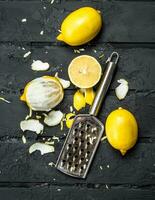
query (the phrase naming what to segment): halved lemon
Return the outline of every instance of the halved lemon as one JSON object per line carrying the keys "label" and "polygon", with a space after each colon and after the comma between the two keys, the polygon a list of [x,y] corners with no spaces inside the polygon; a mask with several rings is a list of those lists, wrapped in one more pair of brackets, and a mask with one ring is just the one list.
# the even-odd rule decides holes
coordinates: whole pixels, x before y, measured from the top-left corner
{"label": "halved lemon", "polygon": [[20,98],[23,102],[24,100],[30,108],[35,111],[49,111],[56,106],[61,102],[64,96],[64,92],[61,84],[57,78],[56,77],[48,76],[44,76],[35,79],[29,82],[26,86],[23,94]]}
{"label": "halved lemon", "polygon": [[97,84],[99,81],[101,77],[102,71],[101,65],[99,63],[94,57],[87,55],[82,55],[73,59],[70,64],[68,68],[68,71],[69,77],[72,83],[76,86],[80,88],[90,88]]}

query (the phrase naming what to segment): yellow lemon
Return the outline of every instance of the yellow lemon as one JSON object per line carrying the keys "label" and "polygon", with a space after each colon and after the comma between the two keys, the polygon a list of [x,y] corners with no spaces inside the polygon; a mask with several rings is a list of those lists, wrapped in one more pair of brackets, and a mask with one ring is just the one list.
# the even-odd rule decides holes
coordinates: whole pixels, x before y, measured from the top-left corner
{"label": "yellow lemon", "polygon": [[88,88],[90,89],[81,89],[77,91],[74,95],[73,100],[73,105],[76,110],[78,110],[78,111],[86,106],[86,104],[92,105],[95,95],[93,88]]}
{"label": "yellow lemon", "polygon": [[95,97],[95,93],[93,89],[94,88],[87,88],[89,89],[85,89],[84,93],[85,91],[85,100],[87,104],[92,105],[93,102]]}
{"label": "yellow lemon", "polygon": [[73,113],[68,113],[66,116],[66,125],[68,128],[72,128],[71,127],[74,121],[75,114]]}
{"label": "yellow lemon", "polygon": [[73,104],[74,108],[78,111],[86,106],[86,104],[84,96],[82,92],[81,93],[79,89],[74,95],[73,100]]}
{"label": "yellow lemon", "polygon": [[83,55],[77,57],[72,60],[68,68],[68,71],[69,77],[72,83],[76,86],[80,88],[90,88],[97,84],[101,77],[102,71],[101,65],[99,63],[94,57],[87,55]]}
{"label": "yellow lemon", "polygon": [[136,120],[133,114],[127,110],[123,109],[124,108],[120,108],[116,110],[115,110],[109,114],[109,115],[106,121],[105,127],[107,138],[110,144],[116,149],[120,151],[122,155],[125,155],[126,152],[134,146],[137,140],[138,136],[138,128]]}
{"label": "yellow lemon", "polygon": [[23,102],[24,100],[30,108],[35,111],[48,111],[50,110],[59,104],[62,100],[64,96],[64,92],[62,86],[59,81],[56,77],[47,76],[43,76],[35,79],[29,82],[26,86],[23,94],[20,98]]}
{"label": "yellow lemon", "polygon": [[95,8],[89,7],[83,7],[69,14],[64,20],[61,26],[61,33],[57,36],[57,40],[63,41],[68,44],[72,46],[78,46],[86,43],[93,39],[99,32],[101,30],[102,24],[102,20],[101,16],[100,11],[93,9]]}

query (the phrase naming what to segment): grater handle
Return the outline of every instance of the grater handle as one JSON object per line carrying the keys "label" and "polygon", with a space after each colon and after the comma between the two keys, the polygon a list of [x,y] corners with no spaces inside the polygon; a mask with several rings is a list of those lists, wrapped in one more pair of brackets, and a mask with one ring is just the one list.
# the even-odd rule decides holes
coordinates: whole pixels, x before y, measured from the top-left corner
{"label": "grater handle", "polygon": [[[119,54],[117,52],[113,52],[109,58],[108,58],[106,62],[107,64],[106,68],[103,75],[102,74],[101,82],[98,89],[93,103],[90,109],[89,114],[96,116],[97,116],[98,113],[102,103],[106,95],[108,89],[110,85],[116,66],[117,63],[119,58]],[[113,61],[114,57],[116,58],[115,61]]]}

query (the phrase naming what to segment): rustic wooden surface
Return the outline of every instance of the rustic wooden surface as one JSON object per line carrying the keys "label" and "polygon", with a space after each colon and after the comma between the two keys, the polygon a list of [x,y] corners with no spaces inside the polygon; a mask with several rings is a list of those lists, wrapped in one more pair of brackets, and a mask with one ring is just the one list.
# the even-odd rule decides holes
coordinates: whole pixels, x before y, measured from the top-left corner
{"label": "rustic wooden surface", "polygon": [[[139,0],[136,1],[132,0],[127,1],[123,0],[55,0],[53,4],[46,0],[0,0],[0,95],[11,101],[11,105],[0,101],[0,200],[63,200],[61,199],[69,200],[119,200],[123,199],[128,200],[151,200],[155,199],[155,68],[154,64],[155,54],[155,1]],[[111,148],[107,141],[101,142],[93,163],[86,180],[82,180],[69,177],[59,172],[53,167],[48,166],[48,162],[55,162],[59,153],[65,138],[64,133],[67,133],[67,128],[60,132],[60,127],[50,128],[46,128],[43,136],[37,136],[29,132],[25,133],[28,142],[24,145],[21,140],[22,132],[19,127],[19,122],[27,115],[28,111],[27,107],[19,100],[20,93],[26,83],[33,78],[47,74],[54,74],[59,71],[60,77],[68,79],[67,71],[67,67],[70,61],[77,55],[73,50],[78,48],[72,48],[62,43],[57,42],[55,38],[58,33],[62,19],[71,11],[83,6],[92,6],[102,11],[104,20],[104,27],[98,37],[87,45],[83,46],[86,50],[80,54],[88,54],[97,58],[101,63],[103,67],[106,58],[113,50],[118,51],[121,56],[117,73],[104,104],[98,117],[104,122],[109,112],[118,107],[121,106],[130,110],[134,113],[138,121],[139,127],[139,139],[137,144],[124,158],[118,152]],[[55,144],[55,153],[45,155],[41,156],[39,152],[29,155],[28,150],[29,146],[36,141],[41,141],[43,137],[49,138],[54,135],[61,137],[60,142]],[[130,90],[126,99],[122,101],[118,101],[114,93],[118,78],[126,78],[129,82]],[[34,59],[39,59],[49,62],[51,67],[47,73],[43,72],[32,72],[30,65]],[[69,108],[72,103],[72,96],[75,91],[74,85],[65,91],[65,100],[58,106],[64,113],[69,112]],[[23,56],[29,50],[33,53],[24,60]],[[21,23],[22,18],[27,18],[27,23]],[[40,30],[44,30],[44,35],[40,35]],[[87,112],[89,108],[85,108],[82,112]],[[102,54],[104,54],[104,58],[98,59]],[[45,5],[46,10],[42,9]],[[24,47],[25,51],[21,48]]]}

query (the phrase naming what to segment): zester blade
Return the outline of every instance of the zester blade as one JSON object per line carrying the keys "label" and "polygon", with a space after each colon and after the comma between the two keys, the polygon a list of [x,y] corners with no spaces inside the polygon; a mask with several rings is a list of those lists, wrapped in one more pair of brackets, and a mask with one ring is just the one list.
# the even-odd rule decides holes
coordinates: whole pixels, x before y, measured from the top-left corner
{"label": "zester blade", "polygon": [[85,114],[81,115],[77,115],[75,119],[73,125],[68,134],[68,135],[61,152],[56,165],[57,169],[58,169],[64,173],[74,177],[83,178],[85,178],[97,148],[103,134],[104,128],[103,124],[95,117],[88,114]]}

